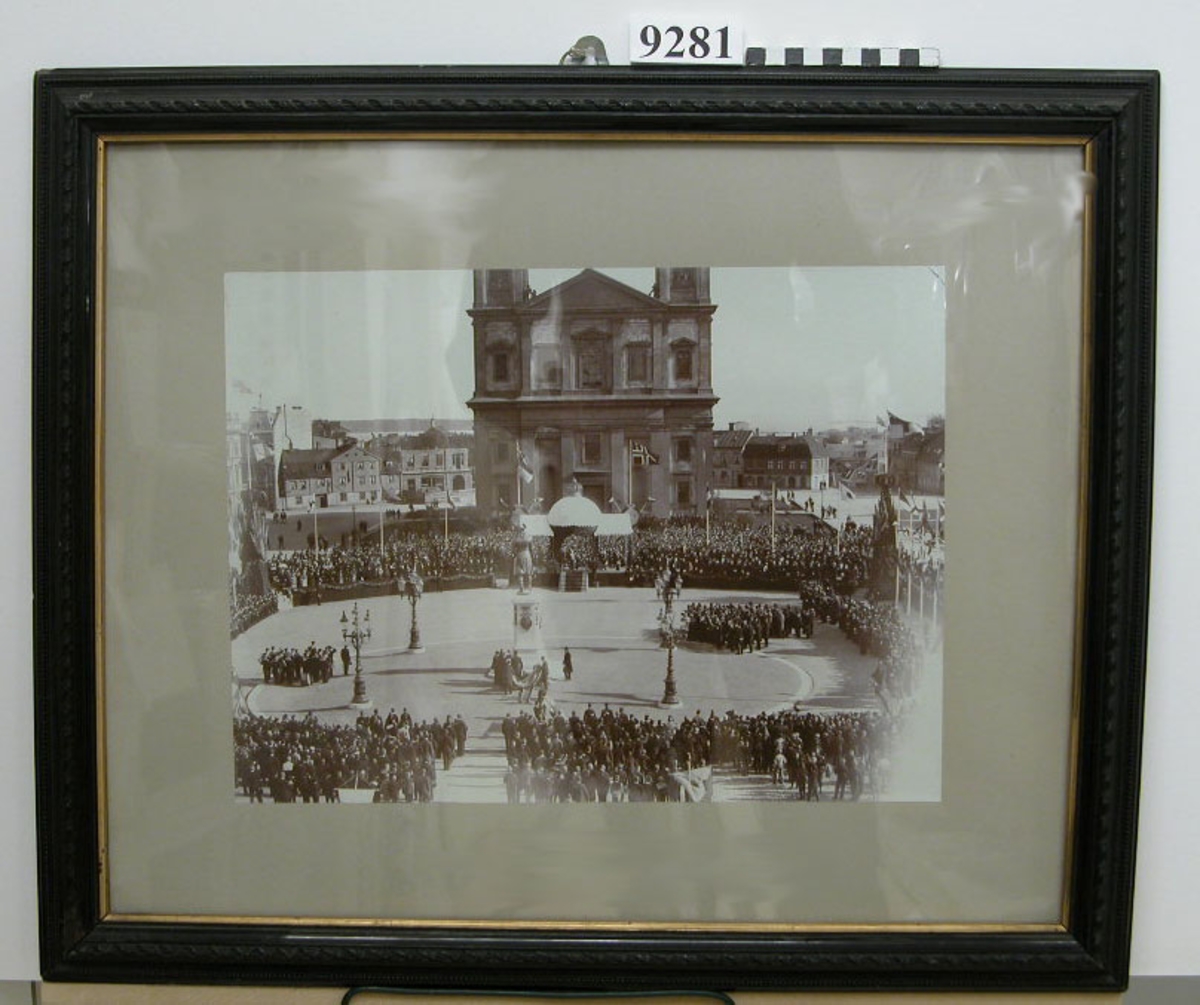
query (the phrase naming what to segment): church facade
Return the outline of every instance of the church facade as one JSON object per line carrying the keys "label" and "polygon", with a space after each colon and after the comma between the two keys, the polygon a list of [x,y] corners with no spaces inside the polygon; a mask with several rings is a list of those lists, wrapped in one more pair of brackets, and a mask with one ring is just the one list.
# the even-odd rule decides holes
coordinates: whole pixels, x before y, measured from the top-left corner
{"label": "church facade", "polygon": [[474,413],[476,496],[479,507],[496,512],[514,506],[549,508],[573,480],[601,509],[634,508],[660,517],[702,513],[711,484],[713,443],[712,318],[718,307],[711,302],[707,267],[663,267],[655,269],[653,289],[646,293],[589,268],[546,291],[533,293],[526,269],[487,269],[475,271],[472,310],[475,388],[468,405]]}

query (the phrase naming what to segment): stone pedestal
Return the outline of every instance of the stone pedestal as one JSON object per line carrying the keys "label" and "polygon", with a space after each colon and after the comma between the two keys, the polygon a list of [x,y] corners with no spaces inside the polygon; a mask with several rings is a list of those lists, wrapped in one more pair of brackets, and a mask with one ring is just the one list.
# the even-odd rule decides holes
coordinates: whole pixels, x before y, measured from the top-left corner
{"label": "stone pedestal", "polygon": [[547,651],[543,639],[541,605],[540,601],[531,595],[525,596],[519,595],[513,602],[513,650],[519,654],[527,672],[545,656],[550,670],[550,679],[555,680],[563,680],[561,664],[556,662]]}
{"label": "stone pedestal", "polygon": [[542,621],[540,601],[530,595],[520,596],[513,601],[513,650],[521,654],[523,659],[530,653],[541,653],[544,648],[542,637]]}

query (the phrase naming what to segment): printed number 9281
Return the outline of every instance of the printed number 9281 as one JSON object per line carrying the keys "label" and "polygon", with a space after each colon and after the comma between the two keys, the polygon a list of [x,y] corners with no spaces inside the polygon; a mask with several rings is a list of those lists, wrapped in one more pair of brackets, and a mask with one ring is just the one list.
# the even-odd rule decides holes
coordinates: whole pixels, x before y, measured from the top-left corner
{"label": "printed number 9281", "polygon": [[741,59],[735,56],[736,34],[730,26],[712,27],[705,25],[686,27],[675,25],[664,27],[651,23],[632,26],[631,55],[633,61],[653,62],[666,61],[699,62],[719,61],[741,63]]}

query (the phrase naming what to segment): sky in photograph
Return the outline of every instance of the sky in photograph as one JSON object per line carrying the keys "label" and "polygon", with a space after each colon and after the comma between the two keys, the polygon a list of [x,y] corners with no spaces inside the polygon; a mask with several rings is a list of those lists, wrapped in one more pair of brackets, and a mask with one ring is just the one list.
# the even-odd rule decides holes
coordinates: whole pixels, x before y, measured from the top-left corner
{"label": "sky in photograph", "polygon": [[[940,266],[834,268],[715,268],[711,271],[713,384],[720,401],[714,412],[717,429],[737,420],[765,430],[798,431],[872,422],[889,411],[918,423],[945,411],[945,285]],[[244,414],[253,404],[301,406],[310,418],[471,418],[465,403],[474,387],[470,271],[392,271],[388,272],[236,273],[225,276],[226,366],[229,411]],[[652,269],[600,268],[606,274],[647,294],[655,281]],[[575,274],[577,270],[530,270],[530,285],[540,293]]]}

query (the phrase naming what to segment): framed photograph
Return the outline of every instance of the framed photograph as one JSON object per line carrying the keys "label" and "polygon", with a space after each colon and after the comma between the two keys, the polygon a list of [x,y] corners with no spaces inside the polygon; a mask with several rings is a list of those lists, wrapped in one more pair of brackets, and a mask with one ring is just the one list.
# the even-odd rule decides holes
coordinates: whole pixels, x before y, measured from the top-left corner
{"label": "framed photograph", "polygon": [[48,980],[303,983],[497,989],[1121,989],[1128,975],[1149,556],[1158,77],[1151,72],[598,68],[54,70],[36,78],[35,515],[37,753],[43,971]]}

